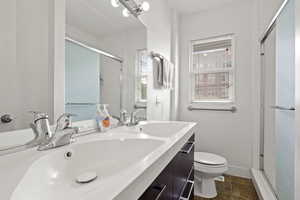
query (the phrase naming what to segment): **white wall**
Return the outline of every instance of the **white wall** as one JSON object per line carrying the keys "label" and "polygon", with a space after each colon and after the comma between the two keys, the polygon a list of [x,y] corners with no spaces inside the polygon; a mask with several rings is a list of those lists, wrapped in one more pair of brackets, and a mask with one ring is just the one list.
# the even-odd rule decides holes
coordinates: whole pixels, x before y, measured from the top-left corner
{"label": "white wall", "polygon": [[[0,39],[3,44],[1,47],[1,57],[4,56],[1,60],[1,103],[0,107],[1,113],[10,113],[16,118],[15,121],[9,129],[14,129],[27,128],[29,123],[33,118],[27,111],[34,110],[48,113],[51,120],[54,116],[54,97],[53,99],[54,89],[53,85],[54,79],[53,75],[55,66],[59,65],[59,61],[64,57],[59,54],[62,52],[56,52],[56,44],[54,41],[57,37],[54,26],[54,21],[61,16],[58,12],[54,15],[56,5],[64,15],[63,1],[58,1],[58,4],[54,4],[54,1],[41,1],[37,0],[29,1],[7,1],[1,1],[1,20],[3,20],[1,30],[4,34]],[[58,25],[59,31],[64,32],[63,27]],[[0,130],[4,126],[1,125]]]}
{"label": "white wall", "polygon": [[[180,94],[180,107],[179,114],[180,120],[189,121],[195,121],[199,123],[196,135],[196,151],[205,151],[219,154],[226,157],[231,167],[229,173],[236,175],[249,176],[249,170],[252,166],[252,144],[254,131],[252,117],[253,104],[252,103],[252,80],[251,76],[252,70],[253,38],[253,15],[252,10],[253,4],[249,1],[244,1],[196,14],[182,16],[180,29],[181,39]],[[237,113],[225,112],[203,111],[188,111],[187,107],[189,104],[188,94],[189,88],[188,80],[189,58],[189,44],[191,40],[199,39],[234,33],[236,47],[235,45],[236,83],[236,101]]]}
{"label": "white wall", "polygon": [[[1,26],[0,35],[0,65],[1,69],[0,78],[2,84],[0,84],[0,97],[1,101],[0,108],[0,115],[7,113],[12,113],[10,114],[17,115],[19,107],[18,102],[19,97],[18,92],[18,69],[16,66],[16,1],[10,0],[12,1],[6,0],[8,1],[0,1],[0,22]],[[8,130],[15,128],[16,124],[4,125],[0,123],[0,131]],[[16,77],[16,80],[11,79]],[[8,103],[13,102],[15,103]]]}
{"label": "white wall", "polygon": [[171,46],[171,61],[174,65],[175,69],[173,84],[173,89],[171,92],[171,120],[178,120],[179,112],[179,76],[180,56],[180,47],[179,45],[180,41],[179,28],[179,15],[177,11],[176,10],[172,10],[172,15],[171,20],[172,18],[172,24],[171,29],[172,27],[171,36],[172,41]]}
{"label": "white wall", "polygon": [[[149,0],[151,7],[150,11],[145,13],[140,16],[141,21],[144,23],[147,28],[147,47],[148,51],[153,51],[162,54],[165,58],[170,59],[171,57],[171,43],[172,39],[171,34],[171,11],[166,2],[167,1],[155,0]],[[147,115],[147,119],[152,120],[170,120],[171,116],[171,90],[158,90],[153,88],[153,80],[152,73],[150,73],[148,85],[149,85],[148,90]]]}

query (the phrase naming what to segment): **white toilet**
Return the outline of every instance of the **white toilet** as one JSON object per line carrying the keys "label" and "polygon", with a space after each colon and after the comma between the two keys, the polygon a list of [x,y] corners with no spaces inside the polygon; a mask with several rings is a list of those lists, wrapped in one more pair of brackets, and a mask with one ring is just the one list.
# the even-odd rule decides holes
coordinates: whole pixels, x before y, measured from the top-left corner
{"label": "white toilet", "polygon": [[227,162],[225,158],[221,157],[221,156],[210,153],[200,152],[195,152],[194,155],[194,161],[195,185],[194,192],[195,196],[197,196],[207,198],[213,198],[217,196],[217,194],[215,182],[215,178],[222,175],[224,172],[228,170]]}

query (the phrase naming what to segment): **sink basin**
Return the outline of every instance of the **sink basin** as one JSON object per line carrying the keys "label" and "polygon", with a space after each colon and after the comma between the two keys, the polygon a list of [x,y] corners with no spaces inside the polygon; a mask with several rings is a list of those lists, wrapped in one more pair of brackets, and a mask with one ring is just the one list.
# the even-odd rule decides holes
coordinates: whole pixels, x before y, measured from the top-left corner
{"label": "sink basin", "polygon": [[[153,139],[129,139],[120,139],[100,140],[82,143],[73,144],[69,146],[53,150],[35,161],[28,170],[20,182],[12,195],[11,200],[47,200],[84,199],[85,194],[95,189],[105,190],[108,184],[106,183],[115,183],[116,177],[122,177],[122,173],[138,162],[142,162],[152,152],[165,142]],[[92,173],[97,174],[97,178],[91,182],[86,184],[81,184],[76,182],[76,177],[86,173]]]}
{"label": "sink basin", "polygon": [[188,125],[188,123],[184,122],[177,122],[173,121],[175,122],[152,122],[139,125],[140,131],[141,131],[151,136],[167,138],[165,137],[171,137],[177,133]]}

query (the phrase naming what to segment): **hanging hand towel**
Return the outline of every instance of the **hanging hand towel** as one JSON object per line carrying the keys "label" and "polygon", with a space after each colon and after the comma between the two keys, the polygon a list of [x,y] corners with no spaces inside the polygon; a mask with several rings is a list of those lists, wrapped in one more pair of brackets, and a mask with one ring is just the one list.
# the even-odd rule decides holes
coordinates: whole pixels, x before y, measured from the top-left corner
{"label": "hanging hand towel", "polygon": [[173,84],[174,70],[175,69],[173,64],[166,59],[163,59],[163,87],[166,89],[171,89],[173,88]]}
{"label": "hanging hand towel", "polygon": [[153,84],[154,88],[158,89],[162,87],[163,85],[163,63],[161,59],[157,57],[153,57],[152,61],[153,71]]}

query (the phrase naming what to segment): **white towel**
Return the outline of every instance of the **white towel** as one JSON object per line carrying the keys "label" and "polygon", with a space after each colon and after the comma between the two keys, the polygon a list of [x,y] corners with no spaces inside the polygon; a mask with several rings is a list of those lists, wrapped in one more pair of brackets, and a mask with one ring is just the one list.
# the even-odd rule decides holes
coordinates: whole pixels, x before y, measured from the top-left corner
{"label": "white towel", "polygon": [[163,68],[162,66],[163,72],[163,88],[168,89],[173,89],[173,85],[174,69],[175,69],[173,63],[169,62],[167,59],[163,59]]}
{"label": "white towel", "polygon": [[161,59],[157,57],[155,57],[152,59],[153,73],[153,84],[154,88],[159,89],[162,87],[163,87],[163,63]]}

